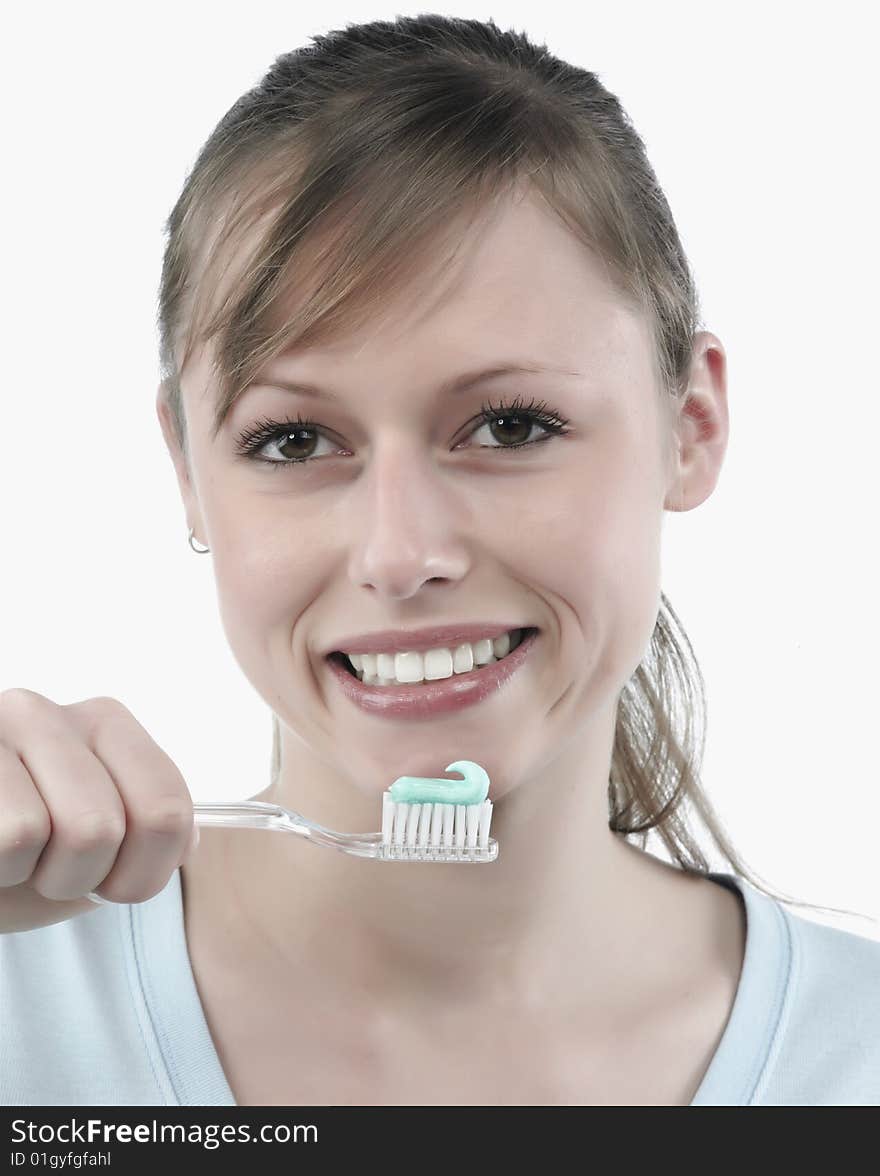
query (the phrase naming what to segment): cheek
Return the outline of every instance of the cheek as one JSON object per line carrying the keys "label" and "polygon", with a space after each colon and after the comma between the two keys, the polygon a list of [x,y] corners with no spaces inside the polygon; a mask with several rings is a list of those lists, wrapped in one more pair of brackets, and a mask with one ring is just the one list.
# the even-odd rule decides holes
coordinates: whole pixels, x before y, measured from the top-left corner
{"label": "cheek", "polygon": [[606,680],[609,689],[620,689],[643,659],[653,631],[660,602],[662,508],[646,491],[645,480],[634,477],[628,481],[589,480],[545,508],[540,524],[532,529],[526,540],[533,583],[542,585],[561,610],[560,623],[563,633],[570,632],[577,662],[570,669],[578,674],[588,673],[595,686]]}
{"label": "cheek", "polygon": [[588,476],[574,476],[556,481],[550,494],[543,487],[533,511],[529,508],[517,514],[516,541],[519,548],[533,554],[536,567],[552,572],[569,585],[582,584],[580,596],[605,584],[625,596],[632,584],[658,573],[662,504],[650,494],[643,474],[622,478],[597,466]]}
{"label": "cheek", "polygon": [[320,582],[318,570],[313,576],[308,559],[300,557],[309,546],[303,537],[281,534],[277,522],[271,529],[242,527],[215,548],[215,579],[219,611],[228,643],[239,665],[249,678],[257,684],[275,664],[286,677],[290,674],[291,633],[300,614],[306,609]]}

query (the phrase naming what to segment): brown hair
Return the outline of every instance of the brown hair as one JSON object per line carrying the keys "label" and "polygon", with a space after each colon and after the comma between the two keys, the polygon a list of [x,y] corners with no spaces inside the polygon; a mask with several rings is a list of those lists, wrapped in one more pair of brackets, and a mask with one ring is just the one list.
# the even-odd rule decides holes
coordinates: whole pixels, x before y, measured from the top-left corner
{"label": "brown hair", "polygon": [[[361,325],[380,307],[383,293],[424,272],[440,240],[524,183],[540,194],[577,240],[599,257],[621,297],[646,314],[652,327],[657,388],[672,422],[686,395],[694,335],[701,327],[697,291],[671,212],[628,114],[594,74],[566,63],[516,31],[502,31],[492,22],[424,14],[358,25],[312,37],[314,44],[279,56],[260,83],[237,100],[205,142],[167,221],[158,315],[162,380],[182,450],[189,461],[180,379],[195,347],[217,338],[214,366],[218,391],[213,432],[215,439],[232,404],[265,364],[286,348],[314,345],[344,328]],[[684,871],[707,873],[709,865],[688,825],[686,809],[692,808],[735,873],[780,902],[813,907],[764,887],[738,856],[701,786],[706,710],[703,679],[686,633],[663,593],[649,652],[620,695],[608,788],[610,829],[645,846],[652,829]],[[280,730],[273,713],[272,781],[280,771]],[[258,224],[263,232],[243,257],[243,236]]]}

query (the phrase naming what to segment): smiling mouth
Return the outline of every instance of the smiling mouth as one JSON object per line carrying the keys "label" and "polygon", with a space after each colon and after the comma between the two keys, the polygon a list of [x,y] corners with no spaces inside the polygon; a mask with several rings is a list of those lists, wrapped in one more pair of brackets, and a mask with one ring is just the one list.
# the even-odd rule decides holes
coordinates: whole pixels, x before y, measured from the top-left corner
{"label": "smiling mouth", "polygon": [[[351,677],[360,682],[362,680],[354,669],[347,655],[340,651],[336,651],[328,655],[326,660],[340,665]],[[538,631],[536,627],[526,627],[521,630],[521,640],[525,640],[529,636]],[[432,682],[442,682],[450,679],[433,679]],[[484,667],[474,665],[474,671]],[[454,673],[449,678],[454,678],[460,676]]]}

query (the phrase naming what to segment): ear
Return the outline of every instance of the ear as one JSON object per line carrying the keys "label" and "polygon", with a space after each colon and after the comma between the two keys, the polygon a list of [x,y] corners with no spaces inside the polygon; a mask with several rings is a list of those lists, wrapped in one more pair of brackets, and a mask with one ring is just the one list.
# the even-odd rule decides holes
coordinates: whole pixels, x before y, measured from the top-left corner
{"label": "ear", "polygon": [[674,464],[674,477],[663,508],[675,512],[692,510],[709,497],[717,484],[727,447],[729,432],[727,393],[726,354],[720,340],[712,332],[702,331],[696,334],[687,395],[678,412],[677,421],[677,458]]}
{"label": "ear", "polygon": [[187,531],[191,527],[197,540],[202,543],[205,531],[199,502],[186,456],[177,437],[174,415],[168,400],[168,395],[164,383],[160,382],[157,389],[156,409],[165,443],[173,463],[187,521]]}

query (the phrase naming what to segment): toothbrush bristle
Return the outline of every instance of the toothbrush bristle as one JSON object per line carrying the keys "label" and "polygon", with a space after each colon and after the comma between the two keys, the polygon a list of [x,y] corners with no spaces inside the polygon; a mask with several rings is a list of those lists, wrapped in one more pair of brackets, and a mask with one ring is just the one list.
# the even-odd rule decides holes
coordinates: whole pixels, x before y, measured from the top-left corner
{"label": "toothbrush bristle", "polygon": [[385,790],[383,801],[381,857],[388,860],[447,862],[482,862],[495,860],[498,851],[497,842],[489,838],[493,802],[487,799],[474,805],[434,803],[405,803],[392,800],[390,792]]}

